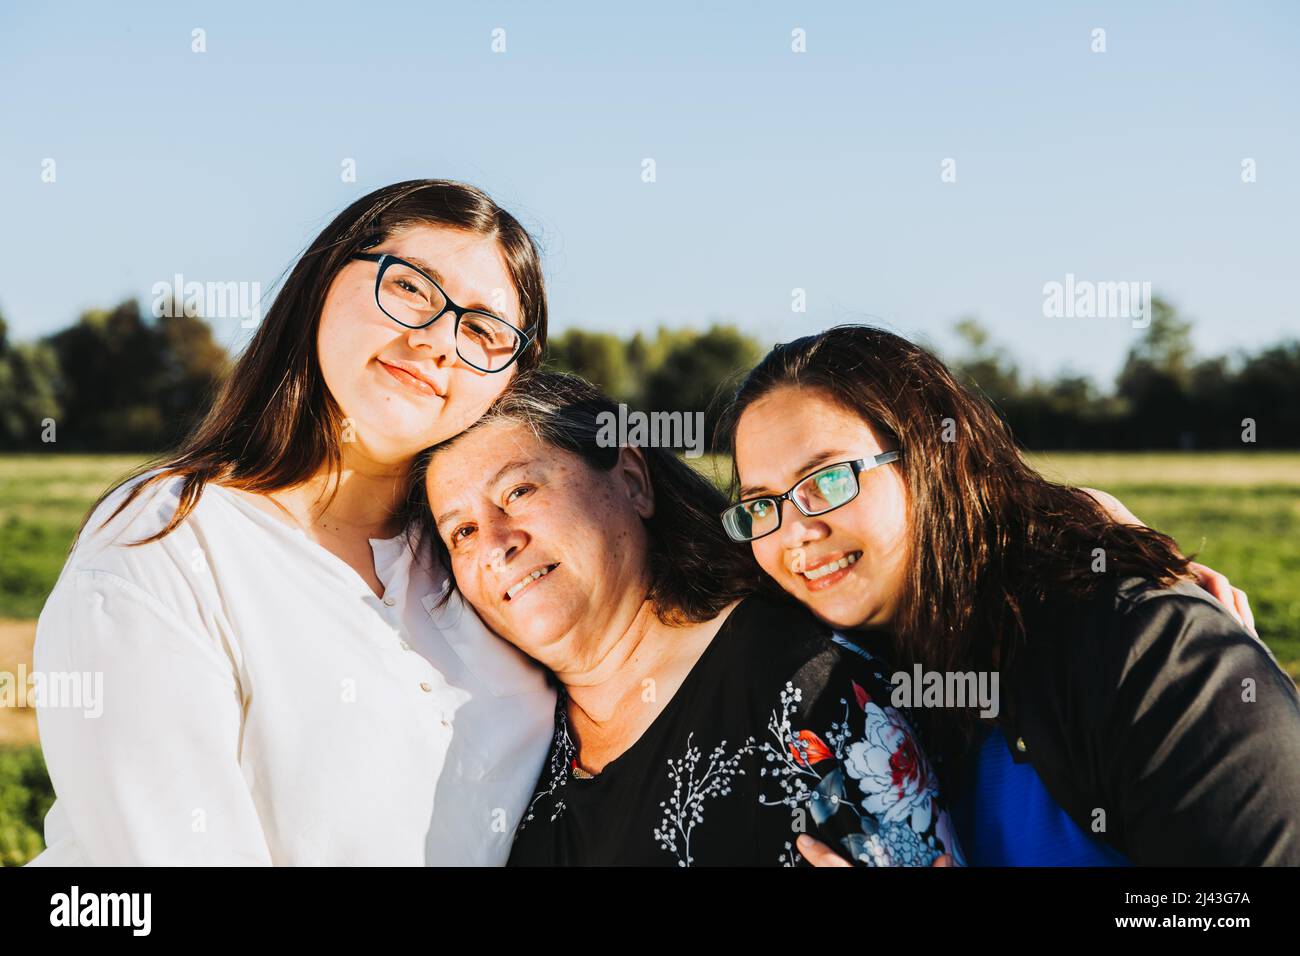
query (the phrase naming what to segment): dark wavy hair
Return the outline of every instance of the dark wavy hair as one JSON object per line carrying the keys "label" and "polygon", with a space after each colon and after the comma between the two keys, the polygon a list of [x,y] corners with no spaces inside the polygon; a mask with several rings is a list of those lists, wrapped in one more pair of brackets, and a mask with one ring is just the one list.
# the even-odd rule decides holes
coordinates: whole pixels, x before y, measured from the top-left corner
{"label": "dark wavy hair", "polygon": [[475,186],[448,180],[426,179],[397,183],[374,191],[349,205],[312,241],[292,269],[253,338],[224,381],[207,414],[175,451],[141,468],[103,494],[90,513],[117,488],[156,468],[161,471],[135,485],[107,520],[112,521],[148,484],[178,475],[183,478],[178,507],[163,529],[133,545],[160,539],[180,525],[197,504],[206,484],[215,481],[250,492],[265,493],[300,484],[317,474],[323,465],[336,474],[341,464],[342,413],[324,383],[318,360],[317,331],[330,284],[355,253],[414,225],[435,225],[467,231],[498,242],[521,304],[523,325],[533,338],[528,350],[517,360],[520,372],[540,365],[547,335],[547,305],[539,251],[529,234],[515,218]]}
{"label": "dark wavy hair", "polygon": [[[759,567],[750,550],[737,548],[724,532],[718,516],[727,503],[723,493],[669,449],[644,446],[643,452],[654,497],[654,514],[645,521],[651,582],[647,596],[662,622],[672,625],[711,620],[733,601],[759,592],[781,600],[786,595]],[[437,533],[426,496],[424,476],[433,457],[453,447],[465,435],[494,424],[512,423],[526,426],[543,443],[578,456],[592,469],[607,471],[615,467],[621,450],[598,442],[602,412],[617,415],[619,405],[593,385],[578,376],[548,371],[531,371],[516,378],[479,421],[464,432],[424,452],[413,469],[405,516],[413,540],[431,539],[436,554],[450,574],[451,564],[447,549]]]}
{"label": "dark wavy hair", "polygon": [[[962,387],[941,360],[923,348],[887,331],[862,325],[843,325],[775,347],[744,379],[720,420],[720,442],[735,454],[736,427],[745,410],[761,397],[781,387],[811,388],[867,422],[886,448],[899,448],[910,513],[909,571],[897,618],[889,628],[897,664],[945,672],[998,671],[1007,694],[1003,712],[1014,714],[1016,660],[1046,614],[1090,600],[1125,577],[1138,576],[1168,584],[1186,573],[1188,562],[1170,538],[1151,529],[1115,523],[1086,491],[1048,481],[1029,465],[1004,421],[987,401]],[[942,753],[962,753],[973,737],[979,720],[972,710],[937,708],[918,715]],[[1105,554],[1105,573],[1092,571],[1097,547]]]}

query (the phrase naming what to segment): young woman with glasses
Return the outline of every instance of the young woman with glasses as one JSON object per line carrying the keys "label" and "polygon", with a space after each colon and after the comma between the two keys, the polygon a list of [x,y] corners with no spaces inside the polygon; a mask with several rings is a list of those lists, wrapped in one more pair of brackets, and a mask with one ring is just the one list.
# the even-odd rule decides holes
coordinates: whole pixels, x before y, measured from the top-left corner
{"label": "young woman with glasses", "polygon": [[44,673],[102,674],[102,715],[49,705],[37,712],[43,749],[57,798],[46,820],[47,848],[38,864],[502,864],[546,753],[555,698],[541,670],[453,600],[440,604],[450,585],[423,541],[409,547],[398,512],[416,453],[466,429],[505,388],[517,371],[538,365],[546,336],[546,303],[538,251],[517,220],[473,186],[427,179],[380,188],[343,211],[307,248],[208,413],[179,450],[109,493],[91,513],[39,620],[34,663]]}
{"label": "young woman with glasses", "polygon": [[[723,525],[775,581],[829,625],[883,654],[906,674],[969,675],[998,675],[997,716],[982,717],[977,702],[911,694],[911,715],[944,782],[967,862],[992,865],[1300,864],[1300,703],[1295,686],[1251,629],[1186,578],[1189,564],[1169,538],[1136,524],[1112,522],[1090,494],[1045,480],[1027,464],[1006,426],[988,404],[965,391],[936,357],[896,335],[863,326],[845,326],[776,347],[745,379],[724,419],[742,499],[723,513]],[[801,846],[816,861],[831,862],[830,849]]]}

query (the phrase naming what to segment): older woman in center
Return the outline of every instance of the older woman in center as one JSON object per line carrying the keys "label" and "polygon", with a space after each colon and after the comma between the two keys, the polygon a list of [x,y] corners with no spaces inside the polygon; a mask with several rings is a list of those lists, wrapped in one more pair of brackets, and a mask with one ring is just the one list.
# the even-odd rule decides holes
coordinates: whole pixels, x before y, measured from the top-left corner
{"label": "older woman in center", "polygon": [[732,547],[715,518],[726,502],[710,484],[664,448],[603,447],[598,441],[602,413],[617,413],[617,406],[580,378],[539,372],[522,378],[477,425],[427,453],[423,490],[428,495],[427,530],[441,542],[458,590],[496,632],[550,669],[560,687],[551,752],[515,837],[512,865],[790,865],[802,862],[794,843],[804,831],[842,848],[848,856],[867,865],[930,865],[944,855],[960,860],[935,776],[902,714],[891,706],[885,666],[828,629],[765,583],[750,553]]}

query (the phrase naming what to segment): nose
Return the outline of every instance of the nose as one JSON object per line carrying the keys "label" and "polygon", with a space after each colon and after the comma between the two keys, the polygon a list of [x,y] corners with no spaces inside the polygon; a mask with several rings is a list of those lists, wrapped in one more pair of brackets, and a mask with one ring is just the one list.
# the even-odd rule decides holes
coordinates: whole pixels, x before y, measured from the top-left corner
{"label": "nose", "polygon": [[788,499],[781,502],[780,506],[783,510],[781,514],[781,524],[778,535],[783,548],[790,550],[802,547],[811,542],[825,538],[827,531],[826,526],[819,519],[807,517]]}
{"label": "nose", "polygon": [[482,531],[484,551],[482,558],[484,568],[489,571],[500,573],[523,551],[529,540],[526,532],[505,522],[498,521]]}
{"label": "nose", "polygon": [[408,345],[415,351],[430,359],[439,367],[455,363],[457,356],[455,337],[456,317],[452,312],[446,312],[431,324],[423,328],[409,330],[407,337]]}

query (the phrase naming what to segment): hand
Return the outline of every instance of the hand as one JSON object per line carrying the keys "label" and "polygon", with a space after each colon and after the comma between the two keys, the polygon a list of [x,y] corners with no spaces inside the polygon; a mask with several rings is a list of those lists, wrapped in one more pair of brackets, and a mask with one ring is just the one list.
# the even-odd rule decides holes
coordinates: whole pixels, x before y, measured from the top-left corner
{"label": "hand", "polygon": [[[796,847],[809,863],[815,867],[852,867],[852,863],[840,855],[828,845],[803,833],[796,839]],[[954,866],[950,855],[944,854],[937,859],[932,866],[939,867]]]}
{"label": "hand", "polygon": [[1188,565],[1188,570],[1194,582],[1215,597],[1242,626],[1254,636],[1258,636],[1246,593],[1241,589],[1233,586],[1226,576],[1202,564],[1193,562]]}

